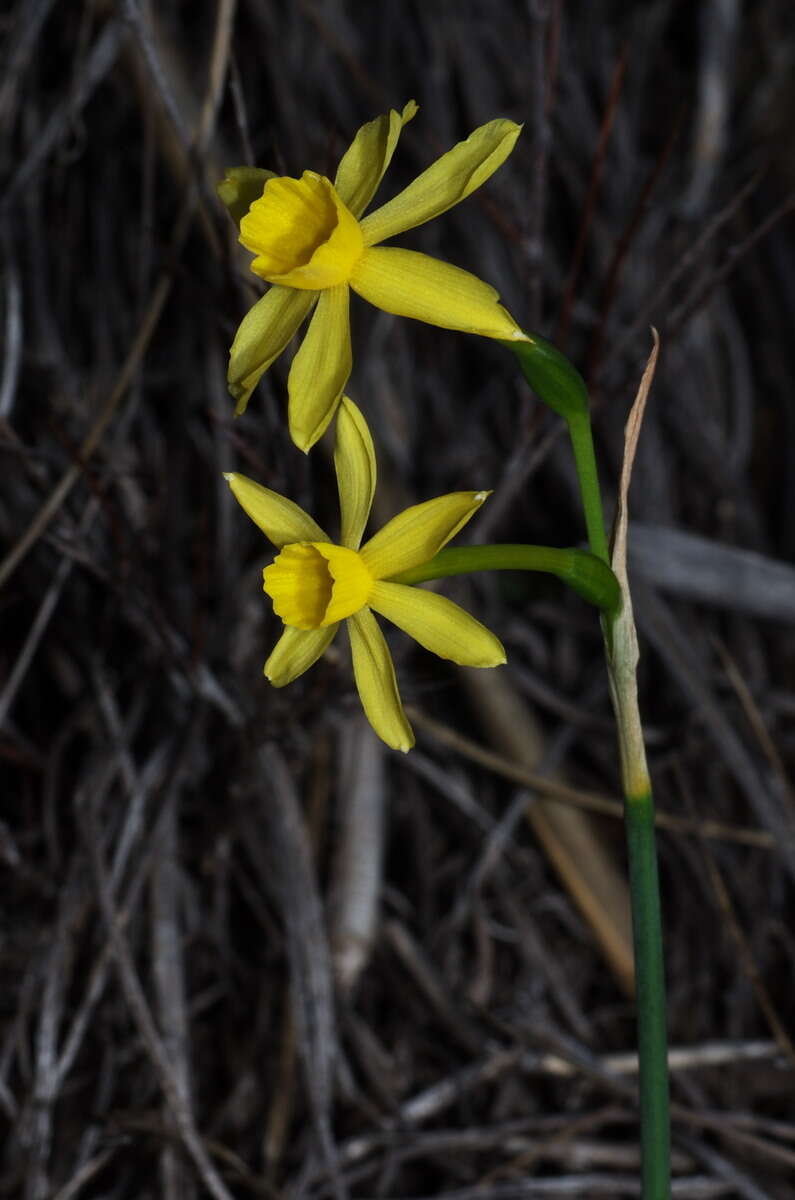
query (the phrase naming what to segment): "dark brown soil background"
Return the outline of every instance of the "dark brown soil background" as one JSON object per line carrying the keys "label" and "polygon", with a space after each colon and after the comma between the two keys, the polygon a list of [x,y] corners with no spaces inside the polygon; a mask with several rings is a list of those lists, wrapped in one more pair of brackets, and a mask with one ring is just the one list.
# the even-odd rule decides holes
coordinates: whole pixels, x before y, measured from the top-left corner
{"label": "dark brown soil background", "polygon": [[[379,195],[385,199],[475,126],[499,114],[525,123],[516,152],[477,196],[402,240],[488,278],[520,322],[563,345],[589,380],[607,507],[613,509],[623,425],[657,326],[663,343],[632,490],[632,576],[642,648],[641,699],[658,804],[672,1055],[676,1197],[795,1197],[795,1054],[793,1050],[795,823],[791,775],[795,753],[795,253],[795,21],[790,0],[353,2],[17,0],[3,11],[0,85],[2,286],[0,643],[2,927],[0,931],[0,1196],[42,1200],[226,1197],[478,1198],[639,1196],[636,1085],[625,869],[614,736],[596,616],[549,579],[509,574],[444,585],[504,639],[510,664],[496,672],[460,672],[398,636],[391,642],[419,744],[406,758],[381,748],[362,721],[343,642],[300,682],[278,693],[261,676],[278,628],[260,586],[269,547],[231,498],[221,471],[241,469],[333,523],[337,501],[327,452],[301,455],[285,432],[285,355],[235,422],[224,382],[228,345],[257,288],[213,187],[226,167],[250,161],[296,175],[309,168],[330,174],[359,124],[414,96],[420,104]],[[381,474],[375,519],[449,489],[496,489],[471,531],[472,539],[575,545],[584,538],[570,455],[559,420],[538,404],[499,345],[392,318],[354,300],[354,369],[350,390],[374,428]]]}

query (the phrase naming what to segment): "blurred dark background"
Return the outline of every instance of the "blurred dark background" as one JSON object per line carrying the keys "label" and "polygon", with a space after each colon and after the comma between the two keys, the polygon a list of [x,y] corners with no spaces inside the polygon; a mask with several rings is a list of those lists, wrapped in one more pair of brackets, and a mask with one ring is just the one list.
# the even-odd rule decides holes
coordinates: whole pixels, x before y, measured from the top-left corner
{"label": "blurred dark background", "polygon": [[[275,692],[261,675],[278,627],[260,587],[269,547],[231,498],[221,472],[240,469],[333,523],[337,501],[327,452],[301,455],[286,435],[284,355],[237,421],[224,384],[228,346],[258,287],[213,188],[227,166],[251,162],[296,175],[309,168],[330,174],[360,124],[414,96],[420,105],[378,196],[386,199],[473,127],[501,114],[525,124],[514,155],[470,200],[400,241],[465,267],[494,284],[520,323],[557,341],[589,382],[607,509],[612,512],[625,420],[657,327],[663,344],[632,486],[631,567],[641,645],[641,701],[658,806],[669,991],[677,1197],[795,1196],[793,989],[795,622],[795,258],[793,254],[795,31],[790,0],[440,2],[16,0],[2,21],[0,250],[2,257],[0,708],[2,906],[0,946],[0,1195],[59,1200],[76,1197],[487,1197],[639,1195],[631,961],[615,742],[595,614],[553,580],[506,575],[444,585],[505,641],[508,667],[464,673],[389,634],[419,744],[406,758],[382,749],[363,724],[343,641],[299,683]],[[375,520],[449,489],[491,487],[495,493],[467,534],[476,540],[578,545],[584,537],[570,453],[558,420],[537,403],[500,346],[390,317],[353,300],[354,371],[349,389],[374,429],[380,470]]]}

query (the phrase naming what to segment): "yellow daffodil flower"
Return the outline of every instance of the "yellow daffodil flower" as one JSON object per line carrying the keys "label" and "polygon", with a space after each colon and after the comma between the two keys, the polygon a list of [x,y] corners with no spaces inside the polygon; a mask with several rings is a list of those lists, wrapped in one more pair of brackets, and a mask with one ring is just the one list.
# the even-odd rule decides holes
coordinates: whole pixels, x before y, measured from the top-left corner
{"label": "yellow daffodil flower", "polygon": [[264,667],[266,677],[278,688],[291,682],[313,665],[331,643],[343,619],[348,623],[355,680],[366,715],[379,736],[391,747],[407,752],[415,738],[402,707],[390,652],[372,611],[387,618],[436,655],[464,666],[489,667],[505,663],[504,647],[490,631],[445,596],[392,582],[389,578],[430,560],[470,519],[490,493],[462,492],[445,495],[409,508],[388,523],[362,547],[361,541],[371,508],[376,479],[375,455],[369,429],[359,409],[344,396],[337,420],[334,458],[342,516],[340,543],[336,545],[308,514],[288,499],[237,473],[225,475],[236,499],[279,551],[273,563],[263,571],[264,588],[286,628]]}
{"label": "yellow daffodil flower", "polygon": [[307,452],[326,429],[336,409],[352,368],[349,311],[350,288],[382,310],[447,328],[505,340],[527,340],[492,287],[462,269],[414,251],[379,245],[384,241],[433,219],[466,198],[492,175],[511,152],[521,127],[507,119],[496,119],[480,127],[436,161],[397,196],[367,216],[363,216],[392,158],[402,128],[415,114],[418,106],[411,100],[400,113],[393,110],[363,126],[341,160],[334,182],[309,170],[298,179],[250,168],[231,169],[218,192],[239,224],[241,243],[255,255],[250,269],[272,286],[244,317],[231,347],[228,380],[240,414],[262,375],[286,347],[304,319],[316,307],[306,335],[292,363],[288,380],[290,432],[295,443]]}

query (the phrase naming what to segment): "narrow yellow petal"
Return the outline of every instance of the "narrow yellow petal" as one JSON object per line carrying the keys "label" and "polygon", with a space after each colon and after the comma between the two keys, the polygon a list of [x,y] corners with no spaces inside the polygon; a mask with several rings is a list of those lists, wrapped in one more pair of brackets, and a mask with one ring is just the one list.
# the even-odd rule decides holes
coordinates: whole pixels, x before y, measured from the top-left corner
{"label": "narrow yellow petal", "polygon": [[361,550],[361,556],[375,580],[385,579],[428,561],[465,525],[491,493],[487,491],[451,493],[408,508],[385,525]]}
{"label": "narrow yellow petal", "polygon": [[509,120],[496,119],[478,128],[464,141],[459,143],[435,162],[398,195],[364,219],[362,225],[366,245],[371,246],[424,223],[441,214],[464,199],[485,182],[498,169],[512,150],[522,127]]}
{"label": "narrow yellow petal", "polygon": [[392,659],[383,634],[369,609],[365,608],[348,619],[347,623],[350,637],[355,680],[366,716],[377,734],[390,747],[406,752],[414,745],[414,736],[403,710],[397,685]]}
{"label": "narrow yellow petal", "polygon": [[260,198],[268,180],[275,177],[274,172],[261,168],[245,166],[227,169],[224,180],[217,184],[216,191],[229,212],[230,216],[239,229],[240,222],[254,202]]}
{"label": "narrow yellow petal", "polygon": [[297,542],[311,541],[328,542],[329,538],[310,516],[294,502],[238,473],[227,473],[225,477],[235,497],[249,517],[258,525],[273,544],[278,548]]}
{"label": "narrow yellow petal", "polygon": [[237,403],[236,415],[245,411],[250,396],[262,375],[287,346],[316,299],[316,293],[273,286],[247,313],[239,327],[231,348],[228,375],[229,391]]}
{"label": "narrow yellow petal", "polygon": [[282,687],[296,679],[313,665],[322,655],[339,629],[338,624],[326,628],[311,630],[286,628],[264,666],[264,673],[273,686]]}
{"label": "narrow yellow petal", "polygon": [[358,550],[370,512],[376,483],[376,463],[373,443],[369,428],[360,410],[348,397],[343,396],[337,419],[334,458],[340,500],[341,520],[341,542],[343,546]]}
{"label": "narrow yellow petal", "polygon": [[414,100],[408,102],[401,113],[393,110],[362,126],[340,162],[334,183],[340,196],[354,216],[360,217],[370,202],[391,160],[403,127],[419,111]]}
{"label": "narrow yellow petal", "polygon": [[504,340],[528,340],[526,336],[500,302],[495,289],[468,272],[419,252],[390,247],[378,247],[364,251],[350,279],[351,287],[366,300],[387,312],[420,320],[437,326]]}
{"label": "narrow yellow petal", "polygon": [[335,412],[351,370],[352,361],[349,316],[349,290],[346,283],[322,291],[307,333],[293,361],[288,380],[289,405],[288,416],[291,436],[297,446],[307,453],[323,434]]}
{"label": "narrow yellow petal", "polygon": [[503,664],[506,660],[504,648],[494,634],[459,606],[445,596],[400,584],[377,582],[371,591],[370,604],[374,610],[391,621],[427,649],[438,656],[464,666],[481,667],[492,667]]}

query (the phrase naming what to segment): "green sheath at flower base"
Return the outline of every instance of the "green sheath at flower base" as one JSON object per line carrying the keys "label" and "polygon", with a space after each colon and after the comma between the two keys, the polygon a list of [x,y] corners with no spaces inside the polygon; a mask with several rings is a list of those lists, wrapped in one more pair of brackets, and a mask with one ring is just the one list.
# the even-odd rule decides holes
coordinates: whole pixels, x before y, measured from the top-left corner
{"label": "green sheath at flower base", "polygon": [[217,185],[217,192],[239,230],[241,221],[251,206],[262,194],[267,181],[275,177],[275,173],[263,168],[245,166],[226,170],[225,179]]}
{"label": "green sheath at flower base", "polygon": [[594,554],[578,550],[570,551],[572,557],[568,574],[564,578],[566,583],[583,598],[598,607],[605,613],[612,616],[620,611],[622,602],[621,591],[618,581],[609,566]]}
{"label": "green sheath at flower base", "polygon": [[565,418],[570,419],[576,415],[588,412],[588,397],[586,387],[581,375],[573,365],[552,343],[534,333],[527,335],[527,341],[507,341],[503,343],[516,354],[523,374],[541,401]]}

